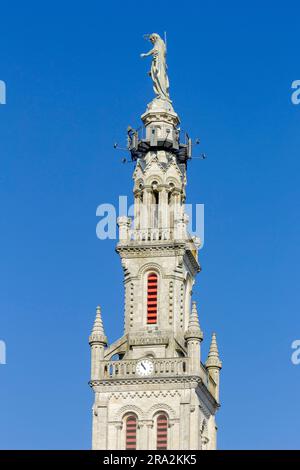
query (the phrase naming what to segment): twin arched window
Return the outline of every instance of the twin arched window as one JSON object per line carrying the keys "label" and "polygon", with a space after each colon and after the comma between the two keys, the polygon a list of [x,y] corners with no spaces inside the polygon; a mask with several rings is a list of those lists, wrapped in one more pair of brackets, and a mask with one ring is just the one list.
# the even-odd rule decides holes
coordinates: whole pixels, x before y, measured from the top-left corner
{"label": "twin arched window", "polygon": [[[164,413],[160,413],[156,419],[156,450],[167,450],[168,446],[168,416]],[[137,417],[133,414],[127,416],[126,421],[126,450],[136,450],[137,446]]]}
{"label": "twin arched window", "polygon": [[158,291],[158,277],[156,273],[149,273],[147,279],[147,324],[156,324],[157,322],[157,313]]}

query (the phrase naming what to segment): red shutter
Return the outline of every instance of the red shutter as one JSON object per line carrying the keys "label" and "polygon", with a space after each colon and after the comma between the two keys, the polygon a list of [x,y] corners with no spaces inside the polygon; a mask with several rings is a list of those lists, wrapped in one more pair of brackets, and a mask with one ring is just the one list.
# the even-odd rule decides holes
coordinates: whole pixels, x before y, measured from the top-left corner
{"label": "red shutter", "polygon": [[166,415],[162,414],[157,417],[157,450],[166,450],[167,448],[167,441],[168,435],[167,437],[168,429],[168,419]]}
{"label": "red shutter", "polygon": [[127,417],[126,422],[126,449],[136,450],[136,437],[137,421],[135,415],[131,415]]}
{"label": "red shutter", "polygon": [[156,274],[152,273],[148,275],[147,286],[147,323],[150,324],[156,324],[157,322],[157,302],[158,282],[158,278]]}

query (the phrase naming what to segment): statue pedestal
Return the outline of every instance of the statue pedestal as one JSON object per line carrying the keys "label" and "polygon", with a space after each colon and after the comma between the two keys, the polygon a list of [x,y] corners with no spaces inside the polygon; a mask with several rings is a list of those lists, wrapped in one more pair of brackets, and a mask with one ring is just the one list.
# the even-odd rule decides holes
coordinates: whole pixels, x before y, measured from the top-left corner
{"label": "statue pedestal", "polygon": [[174,139],[174,132],[177,131],[177,127],[180,122],[179,118],[177,114],[174,110],[172,105],[170,101],[169,101],[156,98],[147,105],[147,110],[141,117],[142,120],[146,129],[146,137],[150,140],[153,129],[155,129],[158,137],[164,137],[170,139]]}
{"label": "statue pedestal", "polygon": [[170,101],[155,97],[147,106],[147,111],[162,110],[164,110],[170,112],[175,113],[172,104],[172,102]]}

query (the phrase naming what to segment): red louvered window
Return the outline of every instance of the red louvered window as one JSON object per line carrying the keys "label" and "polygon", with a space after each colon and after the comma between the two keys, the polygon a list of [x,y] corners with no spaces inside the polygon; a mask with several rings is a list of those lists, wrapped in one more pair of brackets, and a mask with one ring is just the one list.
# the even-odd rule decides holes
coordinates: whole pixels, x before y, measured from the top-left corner
{"label": "red louvered window", "polygon": [[126,449],[136,450],[136,447],[137,421],[136,416],[132,415],[131,415],[127,417],[126,422]]}
{"label": "red louvered window", "polygon": [[167,450],[168,429],[168,419],[166,415],[164,414],[160,414],[157,418],[157,450]]}
{"label": "red louvered window", "polygon": [[153,273],[152,273],[148,275],[147,284],[147,323],[150,324],[156,324],[157,322],[157,308],[158,286],[158,278],[157,274]]}

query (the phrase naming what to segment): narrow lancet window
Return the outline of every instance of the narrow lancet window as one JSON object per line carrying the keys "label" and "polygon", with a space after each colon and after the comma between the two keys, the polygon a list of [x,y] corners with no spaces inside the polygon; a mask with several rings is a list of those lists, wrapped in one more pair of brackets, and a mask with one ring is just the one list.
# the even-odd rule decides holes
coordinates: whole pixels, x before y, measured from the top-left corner
{"label": "narrow lancet window", "polygon": [[156,324],[157,322],[157,309],[158,287],[158,278],[157,274],[153,273],[152,273],[148,275],[147,284],[147,323],[150,324]]}
{"label": "narrow lancet window", "polygon": [[168,419],[166,415],[164,414],[160,414],[157,418],[157,450],[165,450],[167,449],[168,429]]}
{"label": "narrow lancet window", "polygon": [[136,448],[136,444],[137,424],[137,420],[135,415],[131,415],[127,417],[126,422],[126,449],[135,450]]}

